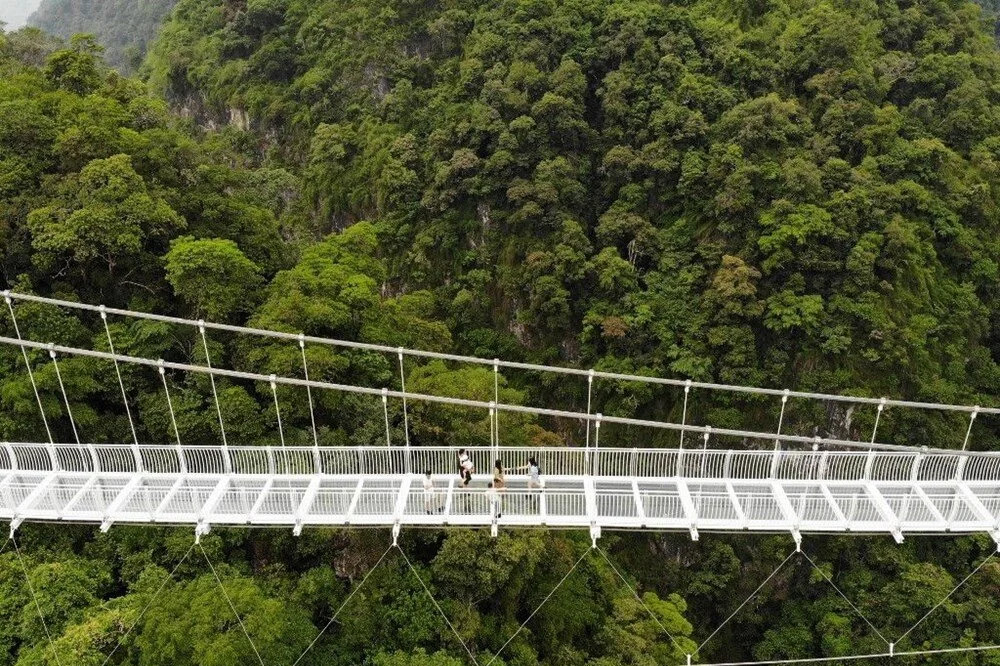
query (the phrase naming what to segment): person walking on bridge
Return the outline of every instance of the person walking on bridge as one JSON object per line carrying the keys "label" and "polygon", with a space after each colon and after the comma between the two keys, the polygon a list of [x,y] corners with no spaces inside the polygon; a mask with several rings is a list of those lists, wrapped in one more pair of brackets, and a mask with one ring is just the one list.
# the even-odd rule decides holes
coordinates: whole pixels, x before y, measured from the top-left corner
{"label": "person walking on bridge", "polygon": [[473,472],[475,471],[474,463],[472,462],[471,457],[464,448],[460,448],[458,454],[459,472],[463,487],[467,487],[471,481]]}

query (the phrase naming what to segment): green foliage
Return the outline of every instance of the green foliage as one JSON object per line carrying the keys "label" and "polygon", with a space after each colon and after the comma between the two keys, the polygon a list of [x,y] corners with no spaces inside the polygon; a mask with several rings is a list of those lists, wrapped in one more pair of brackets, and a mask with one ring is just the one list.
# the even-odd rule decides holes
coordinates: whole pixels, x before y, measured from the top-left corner
{"label": "green foliage", "polygon": [[173,287],[176,295],[188,303],[196,314],[217,320],[227,318],[235,312],[249,310],[253,305],[254,294],[260,285],[260,268],[246,257],[233,241],[224,239],[194,239],[188,235],[172,240],[166,256],[166,279]]}
{"label": "green foliage", "polygon": [[[890,0],[847,6],[836,3],[625,3],[612,0],[560,3],[462,2],[448,8],[286,0],[227,14],[217,0],[182,0],[146,62],[150,83],[180,105],[198,95],[202,117],[250,128],[263,139],[267,158],[299,166],[304,209],[320,226],[372,219],[386,263],[375,281],[431,291],[457,342],[481,353],[517,352],[532,360],[561,360],[718,380],[986,402],[997,387],[995,349],[997,213],[990,184],[1000,120],[994,88],[1000,59],[986,19],[973,4],[937,0],[912,6]],[[930,424],[919,432],[889,423],[884,436],[911,444],[936,442],[956,425]],[[750,420],[774,418],[769,410],[720,403],[705,407],[705,418],[742,409]],[[860,432],[871,425],[867,415],[850,423]],[[806,423],[814,414],[791,414],[793,422]],[[661,403],[635,404],[653,413]]]}
{"label": "green foliage", "polygon": [[[7,285],[62,297],[362,341],[656,375],[993,405],[1000,387],[1000,62],[990,18],[963,0],[783,1],[500,0],[415,3],[405,0],[179,0],[135,81],[108,70],[92,37],[60,44],[34,30],[0,34],[0,259]],[[563,534],[453,531],[407,539],[408,555],[469,649],[516,666],[637,666],[680,662],[787,554],[787,539],[707,538],[695,545],[677,535],[628,535],[605,544],[643,602],[593,553],[547,598],[587,545]],[[54,635],[50,649],[16,560],[0,555],[0,664],[101,664],[123,638],[112,663],[242,665],[256,660],[215,581],[194,557],[183,564],[133,632],[125,634],[190,543],[189,533],[116,531],[101,537],[64,526],[27,531],[28,572]],[[266,663],[292,663],[385,549],[385,534],[215,533],[204,541]],[[798,561],[780,572],[697,656],[712,661],[830,656],[885,648],[826,579]],[[848,538],[815,541],[818,565],[889,636],[904,632],[993,548],[976,537],[890,545],[884,539]],[[388,557],[302,663],[387,666],[453,666],[467,657],[410,570]],[[178,426],[175,433],[158,374],[122,367],[141,442],[216,443],[221,435],[207,378],[166,373]],[[407,358],[402,371],[409,391],[583,409],[586,384]],[[904,641],[910,646],[1000,643],[998,568],[989,564]],[[131,434],[108,363],[68,359],[61,364],[76,422],[89,441],[130,441]],[[386,436],[381,399],[317,391],[312,393],[319,444],[382,444]],[[169,2],[50,0],[39,15],[87,14],[102,22],[99,38],[119,65],[121,44],[140,44]],[[250,445],[276,442],[278,424],[269,387],[219,379],[217,389],[228,436]],[[480,410],[410,401],[407,414],[413,444],[482,445],[490,440],[490,418]],[[397,388],[398,359],[377,353],[309,343],[304,351],[311,378]],[[197,333],[158,322],[109,322],[118,352],[201,363],[207,360]],[[18,352],[0,349],[0,437],[37,441],[43,425]],[[211,359],[237,368],[299,376],[304,352],[291,341],[255,344],[211,334]],[[594,384],[592,411],[680,420],[684,395],[603,380]],[[24,303],[16,308],[22,332],[35,338],[106,348],[100,322]],[[684,415],[689,423],[771,429],[779,414],[776,401],[698,396]],[[871,432],[875,412],[788,404],[783,430],[859,438]],[[903,416],[888,410],[878,438],[906,444],[957,444],[966,424],[948,416]],[[503,444],[562,445],[579,441],[574,425],[503,412],[498,423]],[[55,438],[72,437],[52,366],[43,354],[29,354]],[[277,388],[287,443],[312,444],[312,418],[302,389]],[[388,401],[390,443],[404,441],[402,404]],[[973,447],[995,446],[995,426],[980,418],[972,431]],[[628,429],[606,427],[600,444],[637,444]],[[666,435],[640,444],[675,446]]]}
{"label": "green foliage", "polygon": [[79,33],[91,33],[106,47],[106,60],[113,67],[127,73],[136,69],[144,56],[148,42],[153,38],[177,0],[43,0],[29,19],[29,23],[51,34],[69,38]]}
{"label": "green foliage", "polygon": [[379,654],[373,659],[372,666],[464,666],[465,661],[460,658],[451,657],[441,652],[428,654],[421,649],[411,654],[407,654],[400,651],[390,654]]}

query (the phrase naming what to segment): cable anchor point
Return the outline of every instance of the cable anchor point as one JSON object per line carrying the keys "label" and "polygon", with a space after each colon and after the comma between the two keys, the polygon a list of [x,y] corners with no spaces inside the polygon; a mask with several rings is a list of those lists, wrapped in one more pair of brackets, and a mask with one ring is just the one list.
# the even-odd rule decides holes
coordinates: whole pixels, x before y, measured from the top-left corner
{"label": "cable anchor point", "polygon": [[590,527],[590,535],[592,542],[592,549],[596,549],[598,540],[601,536],[601,527],[595,523],[592,523]]}
{"label": "cable anchor point", "polygon": [[209,533],[211,528],[210,524],[199,521],[195,527],[195,544],[199,546],[201,537],[202,536]]}
{"label": "cable anchor point", "polygon": [[398,547],[398,539],[401,532],[401,526],[398,521],[393,524],[392,530],[392,547]]}

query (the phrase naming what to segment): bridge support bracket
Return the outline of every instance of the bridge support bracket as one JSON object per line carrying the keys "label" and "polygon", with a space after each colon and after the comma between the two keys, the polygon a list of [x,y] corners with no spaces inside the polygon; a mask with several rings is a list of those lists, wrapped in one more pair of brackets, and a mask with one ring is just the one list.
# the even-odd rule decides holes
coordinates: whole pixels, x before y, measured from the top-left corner
{"label": "bridge support bracket", "polygon": [[592,540],[592,548],[597,549],[597,541],[601,536],[601,527],[595,523],[592,523],[590,527],[590,536]]}
{"label": "bridge support bracket", "polygon": [[692,540],[696,542],[699,541],[699,533],[696,525],[692,523],[689,528],[690,535]]}
{"label": "bridge support bracket", "polygon": [[297,519],[293,526],[293,536],[297,537],[301,536],[303,528],[303,523],[301,519]]}
{"label": "bridge support bracket", "polygon": [[398,521],[393,524],[392,530],[392,545],[398,547],[398,539],[401,532],[401,526]]}
{"label": "bridge support bracket", "polygon": [[894,652],[895,644],[893,643],[889,643],[888,648],[889,646],[889,656],[892,657],[894,656]]}
{"label": "bridge support bracket", "polygon": [[498,524],[496,520],[491,522],[490,530],[492,538],[496,538],[498,535]]}
{"label": "bridge support bracket", "polygon": [[20,519],[16,518],[11,520],[10,527],[9,538],[14,540],[16,530],[17,530],[20,524]]}
{"label": "bridge support bracket", "polygon": [[796,552],[802,553],[801,552],[802,536],[800,531],[797,529],[792,529],[792,536],[794,540],[796,547]]}

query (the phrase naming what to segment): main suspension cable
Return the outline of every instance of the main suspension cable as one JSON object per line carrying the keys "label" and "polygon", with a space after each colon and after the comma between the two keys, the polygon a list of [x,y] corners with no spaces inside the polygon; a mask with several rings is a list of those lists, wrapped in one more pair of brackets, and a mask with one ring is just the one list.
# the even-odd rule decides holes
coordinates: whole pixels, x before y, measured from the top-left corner
{"label": "main suspension cable", "polygon": [[[24,344],[19,344],[29,378],[50,444],[55,442],[47,419],[31,365]],[[12,321],[18,342],[23,342],[23,340],[12,304],[11,296],[5,292],[4,296]]]}
{"label": "main suspension cable", "polygon": [[[408,349],[384,345],[289,333],[278,331],[169,316],[116,308],[105,308],[108,313],[135,318],[189,326],[203,326],[210,329],[269,338],[291,340],[301,339],[310,343],[426,358],[482,365],[494,365],[493,359],[447,353]],[[684,380],[651,376],[599,371],[594,371],[596,377],[626,382],[648,383],[682,387],[686,385],[712,390],[779,397],[786,394],[784,389],[742,386],[709,382]],[[849,403],[892,406],[947,411],[972,412],[976,407],[965,405],[843,395],[804,391],[788,391],[790,397]],[[569,375],[587,376],[590,371],[577,368],[498,360],[499,367]],[[88,304],[27,294],[5,291],[4,295],[12,299],[48,304],[76,310],[98,311],[100,307]],[[1000,407],[979,407],[979,413],[1000,414]]]}
{"label": "main suspension cable", "polygon": [[[958,450],[877,443],[872,443],[823,437],[812,437],[706,426],[686,425],[654,420],[601,415],[564,410],[512,404],[498,404],[496,409],[510,412],[605,422],[678,431],[682,429],[689,431],[720,436],[767,440],[778,439],[782,442],[840,447],[868,450],[872,449],[912,453],[919,451],[961,456],[970,454]],[[52,345],[57,352],[110,360],[114,358],[129,363],[151,366],[161,365],[166,368],[261,382],[271,381],[269,376],[258,373],[151,359],[61,345]],[[277,376],[275,381],[280,384],[370,395],[382,395],[382,389],[369,387]],[[444,396],[390,390],[386,393],[390,397],[484,409],[489,409],[491,402]],[[51,344],[0,336],[0,344],[39,349],[49,349]],[[975,452],[980,456],[1000,456],[1000,452]]]}
{"label": "main suspension cable", "polygon": [[[113,359],[114,366],[117,378],[121,391],[124,405],[132,434],[134,443],[138,446],[139,442],[136,428],[133,419],[122,376],[117,359]],[[106,334],[110,352],[114,354],[115,350],[109,326],[107,320],[107,315],[102,305],[100,314]]]}

